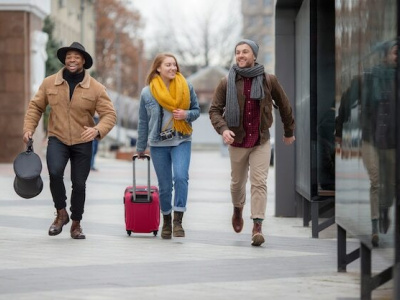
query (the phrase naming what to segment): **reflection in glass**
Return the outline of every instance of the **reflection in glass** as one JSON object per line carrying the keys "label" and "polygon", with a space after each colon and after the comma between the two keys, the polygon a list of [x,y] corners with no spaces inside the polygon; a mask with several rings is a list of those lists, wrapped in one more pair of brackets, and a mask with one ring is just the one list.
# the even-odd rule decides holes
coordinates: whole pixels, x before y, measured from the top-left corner
{"label": "reflection in glass", "polygon": [[[375,49],[381,54],[382,62],[368,70],[361,76],[356,76],[352,79],[349,87],[342,95],[335,127],[336,142],[340,147],[340,154],[343,159],[361,156],[364,167],[367,171],[370,183],[369,192],[371,223],[371,242],[374,247],[379,247],[379,233],[386,234],[391,223],[389,211],[395,196],[395,148],[396,144],[395,135],[395,75],[397,59],[397,45],[393,42],[386,42]],[[361,134],[361,142],[359,138]]]}
{"label": "reflection in glass", "polygon": [[377,195],[379,200],[373,212],[373,225],[374,235],[377,236],[377,224],[379,221],[379,233],[386,234],[391,223],[389,215],[389,211],[395,196],[395,149],[396,145],[395,134],[395,75],[397,60],[397,46],[394,41],[390,41],[378,46],[378,51],[382,53],[382,62],[372,68],[371,72],[365,74],[365,84],[363,101],[365,102],[366,112],[367,116],[366,123],[370,125],[369,137],[370,143],[376,149],[368,149],[371,154],[369,159],[374,166],[372,176],[379,178],[378,186],[374,188],[374,202]]}
{"label": "reflection in glass", "polygon": [[392,0],[382,1],[361,1],[339,0],[335,2],[336,12],[336,121],[335,125],[336,157],[335,216],[337,224],[370,248],[375,247],[375,251],[392,262],[394,257],[392,251],[394,244],[394,233],[395,165],[396,161],[395,118],[396,97],[395,92],[395,76],[397,65],[397,46],[394,41],[397,34],[397,1]]}

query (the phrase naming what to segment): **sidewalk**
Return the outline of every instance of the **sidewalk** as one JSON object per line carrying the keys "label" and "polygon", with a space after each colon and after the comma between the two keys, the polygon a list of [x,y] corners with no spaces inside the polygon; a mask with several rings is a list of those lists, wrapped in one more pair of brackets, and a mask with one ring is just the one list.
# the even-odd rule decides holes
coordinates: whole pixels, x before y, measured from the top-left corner
{"label": "sidewalk", "polygon": [[[54,217],[54,210],[48,186],[47,169],[44,165],[42,176],[45,186],[42,193],[34,199],[23,199],[17,196],[12,188],[14,176],[11,164],[0,164],[0,282],[0,299],[48,300],[81,299],[175,299],[206,300],[267,299],[359,299],[360,292],[359,259],[349,265],[347,273],[338,273],[336,265],[337,250],[335,225],[322,232],[319,239],[311,239],[311,228],[302,227],[302,218],[274,218],[275,171],[271,167],[268,185],[268,195],[267,218],[262,226],[267,242],[261,247],[250,246],[252,224],[250,218],[250,204],[246,205],[244,212],[245,226],[241,234],[234,233],[231,227],[231,208],[229,186],[230,174],[229,159],[216,151],[193,151],[190,175],[188,209],[184,216],[185,238],[161,239],[160,234],[156,237],[151,234],[133,234],[129,238],[125,232],[124,217],[123,193],[126,186],[132,183],[132,162],[98,157],[96,163],[99,172],[92,172],[87,183],[87,196],[85,213],[82,224],[87,240],[72,240],[69,235],[70,222],[61,234],[55,237],[48,236],[47,231]],[[374,292],[373,299],[391,299],[391,281]],[[137,168],[138,184],[144,183],[146,167],[144,162],[139,161]],[[349,252],[358,247],[358,242],[349,240],[348,245]],[[151,184],[157,184],[154,170]],[[67,187],[69,196],[71,184],[68,180]],[[65,175],[69,181],[69,169]]]}

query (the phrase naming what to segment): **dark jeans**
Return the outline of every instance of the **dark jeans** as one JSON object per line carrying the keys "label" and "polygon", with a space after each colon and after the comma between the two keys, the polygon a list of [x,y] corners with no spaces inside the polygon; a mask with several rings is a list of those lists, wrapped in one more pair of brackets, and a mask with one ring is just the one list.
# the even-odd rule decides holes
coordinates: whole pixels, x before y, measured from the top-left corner
{"label": "dark jeans", "polygon": [[49,137],[47,152],[47,166],[49,171],[50,181],[50,186],[55,208],[58,210],[65,208],[67,199],[64,181],[64,172],[69,159],[70,160],[72,188],[71,199],[71,220],[81,221],[84,209],[86,190],[86,183],[90,170],[90,165],[92,154],[92,142],[83,143],[70,146],[66,145],[55,137]]}

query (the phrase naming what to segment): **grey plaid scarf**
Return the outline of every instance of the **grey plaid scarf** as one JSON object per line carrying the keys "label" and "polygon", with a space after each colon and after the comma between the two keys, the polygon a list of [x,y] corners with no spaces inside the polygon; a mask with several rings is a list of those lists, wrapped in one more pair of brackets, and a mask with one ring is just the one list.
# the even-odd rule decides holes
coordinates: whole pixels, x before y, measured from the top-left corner
{"label": "grey plaid scarf", "polygon": [[248,68],[239,68],[236,64],[232,66],[229,72],[227,82],[226,107],[225,116],[227,123],[228,127],[238,127],[240,118],[240,112],[237,94],[236,83],[235,85],[236,74],[249,78],[253,78],[251,87],[250,98],[258,100],[264,99],[265,95],[263,87],[264,66],[256,63],[254,67]]}

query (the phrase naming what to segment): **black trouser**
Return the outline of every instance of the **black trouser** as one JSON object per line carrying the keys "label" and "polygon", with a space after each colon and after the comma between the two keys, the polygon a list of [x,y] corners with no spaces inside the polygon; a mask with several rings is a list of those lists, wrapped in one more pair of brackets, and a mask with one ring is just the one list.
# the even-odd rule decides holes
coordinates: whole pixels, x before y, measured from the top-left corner
{"label": "black trouser", "polygon": [[90,165],[92,153],[92,142],[83,143],[70,146],[66,145],[55,137],[49,137],[47,151],[47,163],[50,179],[50,186],[55,208],[58,210],[65,208],[67,199],[64,181],[64,172],[69,159],[70,160],[71,170],[72,191],[71,196],[71,220],[81,221],[84,209],[86,190],[86,183],[90,170]]}

